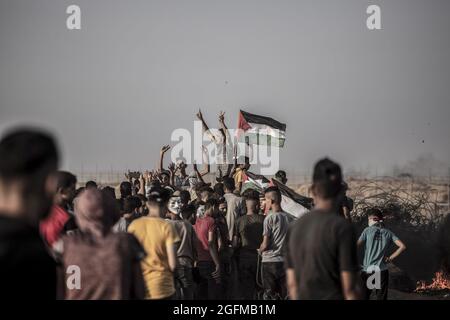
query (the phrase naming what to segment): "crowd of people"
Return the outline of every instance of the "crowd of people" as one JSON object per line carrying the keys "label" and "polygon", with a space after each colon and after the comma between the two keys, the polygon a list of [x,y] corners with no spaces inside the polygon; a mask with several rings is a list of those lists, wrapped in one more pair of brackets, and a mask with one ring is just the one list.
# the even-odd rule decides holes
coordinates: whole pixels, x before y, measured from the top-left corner
{"label": "crowd of people", "polygon": [[[111,186],[101,186],[92,180],[80,186],[75,175],[65,171],[58,171],[59,153],[53,138],[45,133],[29,129],[19,129],[5,135],[0,142],[0,298],[101,299],[264,299],[270,300],[295,299],[369,299],[372,289],[376,290],[376,299],[387,299],[388,264],[397,258],[406,248],[399,238],[384,226],[382,211],[372,207],[368,213],[368,226],[358,238],[351,221],[352,200],[344,195],[347,188],[339,165],[326,157],[315,163],[311,188],[313,207],[311,211],[297,218],[283,210],[281,190],[275,186],[260,190],[242,188],[246,173],[251,169],[248,159],[241,164],[218,166],[214,183],[205,182],[205,175],[212,171],[208,163],[201,172],[195,164],[189,174],[187,164],[181,161],[164,166],[164,155],[171,147],[165,146],[161,149],[159,168],[153,171],[127,172],[117,191]],[[378,272],[380,276],[380,286],[372,288],[367,281]],[[274,178],[285,185],[288,181],[286,172],[280,170]],[[357,246],[363,247],[364,254],[362,267],[358,261]],[[389,255],[391,243],[397,245],[397,250]],[[199,112],[205,131],[207,126]],[[225,128],[222,113],[219,119]]]}

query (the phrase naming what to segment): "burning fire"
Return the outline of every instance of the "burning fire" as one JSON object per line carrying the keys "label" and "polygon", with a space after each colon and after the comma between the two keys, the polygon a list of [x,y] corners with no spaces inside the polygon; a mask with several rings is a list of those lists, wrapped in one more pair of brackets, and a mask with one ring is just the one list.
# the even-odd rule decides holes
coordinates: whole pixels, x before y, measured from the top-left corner
{"label": "burning fire", "polygon": [[431,283],[427,285],[425,281],[419,281],[417,286],[416,291],[420,291],[439,290],[450,290],[450,279],[445,275],[443,271],[440,271],[435,273],[435,277],[433,278]]}

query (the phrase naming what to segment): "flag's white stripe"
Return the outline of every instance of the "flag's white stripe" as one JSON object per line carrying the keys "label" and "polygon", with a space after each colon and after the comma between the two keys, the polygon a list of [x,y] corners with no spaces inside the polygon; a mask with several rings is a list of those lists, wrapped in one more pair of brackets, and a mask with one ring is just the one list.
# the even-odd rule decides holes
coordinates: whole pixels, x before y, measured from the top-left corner
{"label": "flag's white stripe", "polygon": [[289,213],[294,216],[294,217],[299,218],[309,211],[309,210],[298,203],[296,202],[288,196],[282,195],[281,208],[282,206],[283,211]]}
{"label": "flag's white stripe", "polygon": [[275,129],[267,125],[263,125],[254,123],[250,123],[248,124],[252,127],[245,132],[248,133],[253,133],[258,134],[269,135],[276,138],[285,139],[285,132],[277,129]]}

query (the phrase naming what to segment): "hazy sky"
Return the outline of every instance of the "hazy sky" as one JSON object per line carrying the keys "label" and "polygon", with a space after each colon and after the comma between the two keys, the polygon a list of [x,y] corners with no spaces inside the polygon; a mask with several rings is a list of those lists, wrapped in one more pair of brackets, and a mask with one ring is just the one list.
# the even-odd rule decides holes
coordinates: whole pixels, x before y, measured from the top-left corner
{"label": "hazy sky", "polygon": [[[57,134],[64,153],[64,167],[73,170],[142,168],[155,165],[160,145],[169,143],[171,132],[177,128],[193,129],[194,113],[201,107],[209,124],[216,127],[218,110],[225,110],[228,126],[235,127],[239,109],[273,117],[287,124],[287,141],[281,157],[282,167],[309,170],[317,158],[327,155],[341,162],[346,169],[370,166],[381,171],[417,158],[421,154],[430,153],[450,167],[450,0],[335,1],[297,0],[164,0],[153,1],[83,0],[0,0],[0,132],[18,123],[43,124]],[[78,4],[82,11],[82,30],[69,32],[66,27],[66,6]],[[366,28],[366,8],[370,3],[381,6],[382,30],[370,31]]]}

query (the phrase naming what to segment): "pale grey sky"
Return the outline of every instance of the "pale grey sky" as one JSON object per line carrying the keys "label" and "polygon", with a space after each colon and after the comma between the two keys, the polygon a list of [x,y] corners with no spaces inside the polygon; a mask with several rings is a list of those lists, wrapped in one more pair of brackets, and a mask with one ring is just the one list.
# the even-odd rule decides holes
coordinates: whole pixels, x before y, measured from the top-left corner
{"label": "pale grey sky", "polygon": [[[281,156],[282,167],[309,170],[317,158],[327,155],[337,160],[346,168],[372,167],[382,171],[429,153],[450,168],[450,35],[450,0],[335,1],[301,0],[172,0],[168,1],[82,0],[0,0],[0,132],[16,124],[32,123],[44,125],[56,133],[64,152],[64,167],[73,170],[142,168],[155,165],[160,145],[169,143],[171,132],[177,128],[192,129],[195,111],[201,107],[209,124],[216,127],[218,110],[225,110],[228,126],[235,127],[239,107],[253,113],[271,116],[287,124],[287,140]],[[382,30],[370,31],[365,27],[366,9],[369,4],[381,5]],[[66,30],[66,6],[78,4],[82,11],[82,31]]]}

